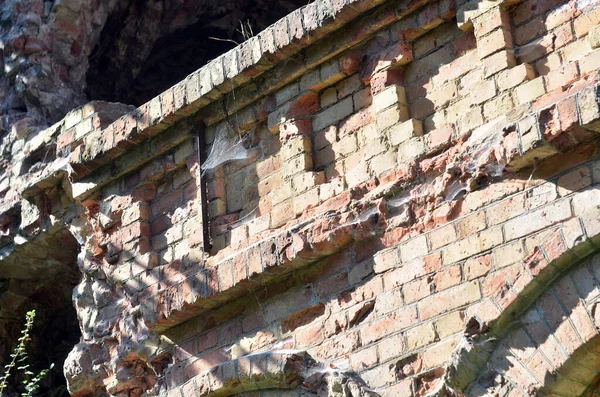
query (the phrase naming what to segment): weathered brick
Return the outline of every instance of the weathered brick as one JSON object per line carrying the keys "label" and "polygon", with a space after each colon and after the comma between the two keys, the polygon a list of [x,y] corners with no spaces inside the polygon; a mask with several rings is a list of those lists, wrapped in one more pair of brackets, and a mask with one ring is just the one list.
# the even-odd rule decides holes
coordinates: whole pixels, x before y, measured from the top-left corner
{"label": "weathered brick", "polygon": [[428,94],[427,99],[433,103],[435,110],[445,106],[458,96],[458,94],[456,82],[453,81],[434,91]]}
{"label": "weathered brick", "polygon": [[486,78],[491,76],[501,71],[515,67],[517,63],[512,51],[504,50],[488,57],[483,60],[484,75]]}
{"label": "weathered brick", "polygon": [[273,206],[271,217],[271,228],[276,228],[281,226],[289,220],[294,218],[295,214],[293,208],[293,204],[291,200],[288,200]]}
{"label": "weathered brick", "polygon": [[426,236],[420,236],[400,246],[400,257],[403,262],[407,262],[415,258],[423,256],[427,254],[428,250]]}
{"label": "weathered brick", "polygon": [[590,30],[588,38],[589,43],[592,49],[595,49],[600,47],[600,28],[597,26]]}
{"label": "weathered brick", "polygon": [[371,171],[375,176],[379,176],[386,171],[396,168],[396,155],[391,150],[386,152],[378,155],[372,158],[369,162],[369,167]]}
{"label": "weathered brick", "polygon": [[435,290],[438,292],[447,289],[456,285],[460,284],[462,280],[462,274],[460,265],[456,265],[444,269],[438,272],[434,276]]}
{"label": "weathered brick", "polygon": [[576,64],[574,63],[570,63],[565,65],[561,68],[556,70],[551,71],[545,78],[545,84],[548,91],[552,91],[558,88],[561,88],[571,83],[577,79],[579,75]]}
{"label": "weathered brick", "polygon": [[579,108],[581,125],[593,130],[600,132],[600,105],[597,100],[599,87],[590,87],[581,91],[577,96],[577,100]]}
{"label": "weathered brick", "polygon": [[426,320],[430,318],[453,310],[471,303],[475,302],[481,298],[479,283],[475,281],[472,281],[438,293],[434,294],[420,302],[418,305],[420,315],[422,320]]}
{"label": "weathered brick", "polygon": [[492,255],[494,266],[497,269],[505,267],[511,265],[520,261],[525,257],[525,252],[523,246],[523,242],[519,240],[503,246],[495,248]]}
{"label": "weathered brick", "polygon": [[481,107],[473,107],[461,116],[458,124],[459,134],[463,135],[482,125],[484,122]]}
{"label": "weathered brick", "polygon": [[546,90],[543,77],[539,77],[517,87],[515,92],[517,101],[519,105],[522,104],[533,101],[542,95],[546,93]]}
{"label": "weathered brick", "polygon": [[597,194],[595,190],[586,190],[573,196],[573,209],[574,215],[578,216],[581,218],[583,225],[588,237],[593,238],[597,236],[600,232],[600,222],[597,215],[598,210],[597,201]]}
{"label": "weathered brick", "polygon": [[402,106],[406,106],[406,93],[404,87],[396,85],[387,87],[387,88],[373,96],[372,106],[373,110],[377,113],[393,105]]}
{"label": "weathered brick", "polygon": [[457,235],[453,223],[434,230],[429,233],[429,240],[432,250],[435,250],[457,240]]}
{"label": "weathered brick", "polygon": [[475,33],[477,37],[482,37],[487,34],[500,27],[509,28],[510,26],[510,21],[508,13],[502,6],[498,6],[490,9],[485,12],[477,17],[473,22]]}
{"label": "weathered brick", "polygon": [[452,140],[454,136],[454,128],[452,124],[447,124],[428,132],[428,133],[425,137],[428,150],[437,150],[446,147]]}
{"label": "weathered brick", "polygon": [[381,339],[386,336],[394,333],[415,324],[417,320],[417,315],[416,308],[415,305],[402,308],[398,311],[387,314],[360,329],[361,339],[365,345]]}
{"label": "weathered brick", "polygon": [[522,237],[550,226],[556,223],[571,217],[571,208],[568,200],[563,200],[524,215],[510,220],[504,224],[505,235],[507,240]]}
{"label": "weathered brick", "polygon": [[581,167],[562,176],[558,179],[558,192],[560,196],[564,196],[569,194],[573,192],[581,190],[591,185],[592,179],[590,170],[586,167]]}
{"label": "weathered brick", "polygon": [[377,353],[377,346],[372,346],[367,348],[363,349],[351,354],[350,359],[350,363],[353,370],[357,371],[361,371],[365,369],[370,367],[378,362]]}
{"label": "weathered brick", "polygon": [[484,211],[480,211],[478,212],[458,221],[456,224],[456,227],[458,239],[462,239],[472,234],[480,231],[486,229],[486,219]]}
{"label": "weathered brick", "polygon": [[348,97],[325,110],[319,113],[313,118],[312,125],[313,131],[319,131],[326,127],[331,125],[340,120],[350,115],[353,111],[353,107],[352,98]]}
{"label": "weathered brick", "polygon": [[409,282],[403,285],[402,290],[403,295],[405,303],[408,304],[416,302],[430,295],[432,292],[434,286],[431,277],[422,277],[422,278]]}
{"label": "weathered brick", "polygon": [[484,104],[483,109],[483,113],[487,121],[488,120],[493,120],[504,115],[515,107],[512,97],[510,93],[504,93],[497,96],[493,99]]}
{"label": "weathered brick", "polygon": [[498,85],[499,90],[502,91],[507,90],[523,83],[534,78],[535,78],[535,69],[531,65],[527,64],[522,64],[510,69],[500,72],[497,76],[496,81]]}
{"label": "weathered brick", "polygon": [[419,158],[425,153],[426,149],[425,143],[422,137],[416,137],[407,140],[402,143],[398,146],[398,164],[401,164],[409,162]]}
{"label": "weathered brick", "polygon": [[407,348],[408,351],[413,351],[419,348],[430,344],[436,340],[437,336],[434,329],[432,321],[430,322],[411,329],[406,332]]}
{"label": "weathered brick", "polygon": [[579,68],[582,75],[587,75],[592,73],[600,68],[600,49],[596,49],[596,50],[588,54],[582,58],[579,62]]}
{"label": "weathered brick", "polygon": [[387,250],[388,251],[381,252],[374,257],[374,271],[377,273],[381,273],[396,267],[400,265],[399,253],[397,249]]}
{"label": "weathered brick", "polygon": [[502,231],[500,227],[495,227],[470,236],[453,244],[443,251],[443,260],[444,264],[451,264],[463,259],[476,255],[502,243],[503,239]]}
{"label": "weathered brick", "polygon": [[[95,104],[72,112],[56,126],[21,139],[33,124],[26,118],[17,122],[12,151],[25,159],[7,159],[8,172],[35,171],[36,178],[0,176],[0,190],[8,201],[19,195],[32,200],[38,188],[51,195],[51,214],[61,213],[71,191],[51,189],[59,176],[46,172],[44,142],[55,142],[63,156],[71,152],[73,194],[99,222],[99,249],[83,246],[112,283],[122,284],[127,296],[142,304],[139,320],[175,342],[174,359],[164,374],[165,393],[175,395],[239,393],[260,384],[265,355],[236,356],[276,349],[308,350],[317,360],[332,362],[346,358],[369,387],[389,396],[424,395],[435,389],[471,316],[492,327],[491,333],[505,335],[489,360],[490,368],[506,368],[510,397],[537,390],[550,371],[556,379],[543,386],[556,395],[582,394],[599,361],[578,351],[596,334],[599,261],[587,260],[600,242],[598,195],[594,187],[600,180],[600,162],[593,158],[600,124],[598,97],[598,7],[584,7],[583,2],[547,1],[417,1],[392,3],[335,0],[311,3],[222,56],[105,129]],[[198,187],[197,140],[187,138],[186,128],[198,129],[200,120],[207,124],[205,139],[210,148],[226,125],[240,134],[249,156],[206,172],[206,198]],[[480,155],[473,141],[494,128],[500,143]],[[456,178],[468,188],[463,196],[446,202],[444,194]],[[23,207],[20,234],[37,231],[37,223]],[[209,221],[211,253],[204,253],[203,223]],[[9,242],[16,216],[11,212],[2,224]],[[558,274],[549,291],[536,300],[537,288]],[[509,316],[527,329],[503,329]],[[200,200],[207,200],[209,220],[200,219]],[[506,167],[502,177],[487,177],[497,172],[496,162]],[[470,392],[485,395],[492,389],[478,386]],[[225,380],[247,381],[238,388]],[[262,393],[294,395],[292,391]]]}
{"label": "weathered brick", "polygon": [[477,48],[480,58],[482,59],[499,51],[505,49],[509,49],[513,47],[512,36],[507,26],[505,27],[501,27],[491,32],[484,37],[478,39],[478,43]]}

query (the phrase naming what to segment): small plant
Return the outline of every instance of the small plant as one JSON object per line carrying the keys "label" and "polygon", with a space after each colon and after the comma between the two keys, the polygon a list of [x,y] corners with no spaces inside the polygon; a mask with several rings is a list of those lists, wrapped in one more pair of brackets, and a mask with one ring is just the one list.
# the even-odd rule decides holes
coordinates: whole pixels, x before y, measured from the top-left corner
{"label": "small plant", "polygon": [[8,380],[13,370],[22,371],[25,376],[23,383],[25,390],[21,395],[23,397],[32,397],[39,387],[39,383],[53,367],[52,363],[48,369],[43,370],[36,374],[30,370],[30,364],[27,363],[28,357],[25,346],[31,340],[30,333],[36,313],[34,309],[26,313],[26,321],[24,329],[22,331],[16,347],[11,355],[11,361],[4,368],[4,372],[0,379],[0,396],[8,385]]}

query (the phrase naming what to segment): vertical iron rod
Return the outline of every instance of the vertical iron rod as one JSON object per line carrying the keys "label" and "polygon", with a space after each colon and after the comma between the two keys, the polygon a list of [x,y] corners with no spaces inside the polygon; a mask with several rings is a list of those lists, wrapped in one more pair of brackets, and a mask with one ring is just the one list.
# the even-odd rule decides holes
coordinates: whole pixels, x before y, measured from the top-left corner
{"label": "vertical iron rod", "polygon": [[193,131],[196,136],[199,178],[199,184],[198,188],[200,204],[200,212],[202,227],[202,232],[203,240],[202,245],[203,251],[209,253],[211,248],[209,228],[208,209],[208,203],[207,190],[206,177],[203,175],[201,166],[206,160],[205,128],[205,124],[200,121],[194,127]]}

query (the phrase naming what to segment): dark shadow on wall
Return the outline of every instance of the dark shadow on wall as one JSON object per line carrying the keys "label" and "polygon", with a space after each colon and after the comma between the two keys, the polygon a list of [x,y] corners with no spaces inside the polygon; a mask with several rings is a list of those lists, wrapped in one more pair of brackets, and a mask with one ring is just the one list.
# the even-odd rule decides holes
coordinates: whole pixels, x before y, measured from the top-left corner
{"label": "dark shadow on wall", "polygon": [[[80,277],[76,258],[79,251],[79,244],[67,229],[57,231],[50,236],[42,236],[27,243],[12,253],[8,260],[4,260],[0,269],[0,274],[10,272],[11,265],[26,268],[26,278],[17,276],[2,280],[0,294],[0,368],[7,364],[23,328],[26,311],[35,310],[36,314],[30,336],[25,346],[29,357],[26,362],[18,365],[29,364],[29,370],[35,373],[55,365],[40,382],[39,395],[58,397],[69,396],[63,371],[63,364],[68,354],[79,341],[81,334],[79,328],[77,315],[72,300],[72,292]],[[13,369],[5,395],[24,392],[22,382],[25,378],[22,370]]]}

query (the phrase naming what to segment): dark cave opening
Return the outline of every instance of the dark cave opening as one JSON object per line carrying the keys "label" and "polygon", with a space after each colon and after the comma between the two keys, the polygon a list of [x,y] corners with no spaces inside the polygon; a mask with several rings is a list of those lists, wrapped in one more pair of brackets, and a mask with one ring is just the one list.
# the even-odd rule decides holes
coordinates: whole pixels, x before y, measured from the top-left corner
{"label": "dark cave opening", "polygon": [[[150,100],[156,95],[172,86],[212,59],[234,47],[234,43],[227,41],[220,41],[215,39],[223,36],[222,31],[218,29],[205,28],[202,23],[198,22],[187,27],[160,38],[156,42],[148,58],[144,61],[138,74],[134,79],[134,83],[125,94],[127,103],[132,103],[138,106]],[[199,40],[195,38],[204,38]]]}
{"label": "dark cave opening", "polygon": [[[72,291],[79,281],[80,275],[76,260],[79,249],[79,245],[73,236],[66,230],[58,233],[58,238],[51,238],[44,242],[61,251],[60,257],[50,252],[45,267],[37,267],[31,279],[24,280],[15,278],[2,280],[0,291],[0,371],[2,374],[4,366],[10,359],[9,355],[13,352],[25,323],[25,313],[33,309],[36,313],[29,339],[26,344],[29,368],[35,375],[53,363],[53,367],[42,380],[35,396],[64,397],[69,396],[63,370],[63,364],[68,354],[79,341],[81,335],[78,319],[72,300]],[[24,392],[23,382],[25,378],[23,371],[13,370],[8,381],[8,386],[3,395],[8,397],[19,396]],[[21,264],[28,258],[22,257]]]}
{"label": "dark cave opening", "polygon": [[146,1],[127,1],[109,17],[100,36],[99,42],[89,59],[90,65],[86,76],[88,99],[125,103],[139,106],[183,79],[188,75],[216,57],[224,53],[249,37],[256,34],[292,11],[307,3],[307,0],[259,0],[255,1],[241,0],[223,0],[219,2],[204,0],[187,1],[176,4],[161,3],[161,7],[149,7]]}

